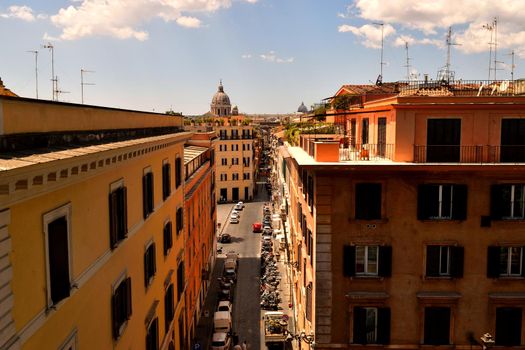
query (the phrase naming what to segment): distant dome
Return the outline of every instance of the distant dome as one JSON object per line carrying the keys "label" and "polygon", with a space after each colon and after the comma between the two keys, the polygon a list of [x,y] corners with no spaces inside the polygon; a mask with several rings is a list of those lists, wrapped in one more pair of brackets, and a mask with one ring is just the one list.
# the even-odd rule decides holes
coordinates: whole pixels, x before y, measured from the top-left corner
{"label": "distant dome", "polygon": [[222,116],[227,116],[231,114],[231,105],[229,97],[225,92],[221,81],[218,87],[218,90],[215,94],[212,99],[211,106],[211,113],[215,115]]}
{"label": "distant dome", "polygon": [[232,109],[232,115],[238,115],[239,113],[238,106],[236,105],[234,105]]}
{"label": "distant dome", "polygon": [[302,113],[308,113],[308,109],[307,108],[304,104],[304,102],[302,102],[297,111],[297,112]]}

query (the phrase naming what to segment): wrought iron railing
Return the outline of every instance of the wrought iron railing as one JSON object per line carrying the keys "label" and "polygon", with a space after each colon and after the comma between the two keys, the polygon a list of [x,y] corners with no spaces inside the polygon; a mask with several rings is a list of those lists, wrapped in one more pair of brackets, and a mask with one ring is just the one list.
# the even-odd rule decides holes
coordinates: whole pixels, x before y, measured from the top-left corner
{"label": "wrought iron railing", "polygon": [[399,90],[402,95],[433,95],[433,92],[442,92],[441,95],[460,96],[511,96],[525,93],[525,82],[521,81],[505,80],[426,80],[422,81],[399,81]]}
{"label": "wrought iron railing", "polygon": [[394,152],[394,144],[387,144],[381,143],[379,144],[359,144],[351,145],[347,148],[339,148],[339,161],[368,161],[389,160],[393,160]]}
{"label": "wrought iron railing", "polygon": [[525,145],[500,145],[498,146],[488,145],[414,145],[414,162],[417,163],[525,163]]}

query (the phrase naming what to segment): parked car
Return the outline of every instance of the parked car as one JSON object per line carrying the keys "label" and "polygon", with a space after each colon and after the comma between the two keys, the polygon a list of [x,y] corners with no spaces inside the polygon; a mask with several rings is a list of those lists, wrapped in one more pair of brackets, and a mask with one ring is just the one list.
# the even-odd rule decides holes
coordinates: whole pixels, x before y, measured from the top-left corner
{"label": "parked car", "polygon": [[232,311],[232,303],[228,301],[219,301],[217,309],[217,311],[228,311],[231,315]]}
{"label": "parked car", "polygon": [[218,290],[218,300],[221,301],[230,301],[230,303],[233,299],[233,292],[232,294],[233,288],[231,287],[228,288],[224,287]]}
{"label": "parked car", "polygon": [[244,203],[241,201],[237,203],[234,207],[235,210],[243,210],[244,206]]}
{"label": "parked car", "polygon": [[212,337],[211,349],[214,350],[229,350],[231,347],[231,337],[226,333],[222,332],[220,333],[214,333]]}
{"label": "parked car", "polygon": [[[231,317],[231,313],[229,309],[228,310],[215,312],[214,317],[214,331],[217,332],[223,332],[227,333],[231,331],[232,322]],[[230,304],[230,302],[228,301],[222,301],[219,303],[226,303]]]}
{"label": "parked car", "polygon": [[256,223],[253,223],[252,228],[253,226],[253,231],[254,233],[258,233],[262,232],[262,223],[258,222],[254,222]]}
{"label": "parked car", "polygon": [[237,279],[237,278],[236,274],[235,269],[228,268],[223,271],[223,276],[225,279],[229,279],[235,283]]}
{"label": "parked car", "polygon": [[235,217],[236,218],[240,218],[240,214],[236,211],[232,211],[232,213],[230,215],[231,218]]}
{"label": "parked car", "polygon": [[239,222],[239,218],[237,217],[230,217],[229,223],[230,222],[232,224],[238,224]]}
{"label": "parked car", "polygon": [[263,229],[263,233],[261,234],[266,235],[272,235],[273,231],[271,227],[267,226],[266,225]]}
{"label": "parked car", "polygon": [[227,233],[222,233],[224,234],[220,234],[218,238],[218,242],[223,243],[231,243],[231,235]]}

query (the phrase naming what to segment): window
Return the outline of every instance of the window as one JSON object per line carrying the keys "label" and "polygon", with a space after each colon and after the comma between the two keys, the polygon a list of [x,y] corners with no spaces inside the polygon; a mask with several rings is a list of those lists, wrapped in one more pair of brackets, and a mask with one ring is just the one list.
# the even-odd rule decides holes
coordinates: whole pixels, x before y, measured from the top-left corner
{"label": "window", "polygon": [[313,252],[313,237],[312,233],[310,229],[307,229],[306,238],[305,240],[306,244],[307,252],[308,256],[312,256]]}
{"label": "window", "polygon": [[221,175],[220,173],[220,180],[223,181],[227,181],[227,175],[226,173],[222,173]]}
{"label": "window", "polygon": [[243,176],[243,180],[250,180],[250,173],[244,173]]}
{"label": "window", "polygon": [[166,290],[164,298],[165,316],[165,330],[166,334],[169,331],[171,323],[174,318],[175,311],[174,294],[174,289],[173,284],[170,284],[168,288]]}
{"label": "window", "polygon": [[363,307],[354,307],[353,330],[353,344],[388,344],[390,340],[390,308]]}
{"label": "window", "polygon": [[112,249],[116,247],[119,242],[124,239],[127,235],[127,190],[125,186],[121,186],[109,193],[109,204],[110,232],[110,246]]}
{"label": "window", "polygon": [[239,158],[232,158],[232,165],[238,165],[239,163]]}
{"label": "window", "polygon": [[144,256],[144,278],[145,286],[148,287],[151,283],[155,274],[156,270],[155,243],[151,243],[146,249]]}
{"label": "window", "polygon": [[232,180],[234,180],[234,181],[239,179],[239,174],[237,173],[233,173],[232,176]]}
{"label": "window", "polygon": [[308,176],[307,185],[307,203],[310,209],[310,211],[313,211],[314,189],[313,178],[310,176]]}
{"label": "window", "polygon": [[343,272],[346,277],[357,276],[370,276],[391,277],[392,249],[390,246],[369,246],[361,245],[353,246],[347,245],[343,247]]}
{"label": "window", "polygon": [[488,246],[487,269],[487,277],[491,278],[506,277],[525,277],[525,272],[523,254],[523,247],[519,246]]}
{"label": "window", "polygon": [[169,252],[173,245],[172,229],[172,225],[171,220],[164,225],[163,234],[163,239],[164,247],[163,252],[164,250],[164,256],[167,256]]}
{"label": "window", "polygon": [[518,307],[500,307],[496,309],[496,325],[495,342],[497,346],[517,346],[521,345],[522,314],[522,309]]}
{"label": "window", "polygon": [[361,220],[377,220],[381,219],[381,196],[382,188],[381,184],[377,183],[362,183],[356,184],[355,207],[355,215],[356,219]]}
{"label": "window", "polygon": [[175,187],[177,190],[180,186],[182,182],[182,159],[179,157],[178,156],[175,160]]}
{"label": "window", "polygon": [[76,350],[77,348],[77,330],[75,329],[68,337],[64,342],[59,348],[59,350]]}
{"label": "window", "polygon": [[464,247],[448,246],[431,245],[427,246],[426,265],[426,277],[452,277],[459,278],[463,277]]}
{"label": "window", "polygon": [[459,162],[461,157],[460,151],[461,133],[461,119],[445,118],[447,119],[427,119],[427,143],[426,162]]}
{"label": "window", "polygon": [[511,162],[515,163],[520,162],[525,162],[525,123],[525,119],[520,119],[516,118],[510,119],[505,118],[501,120],[501,141],[500,162]]}
{"label": "window", "polygon": [[234,151],[238,151],[239,145],[237,144],[232,144],[231,146],[231,150]]}
{"label": "window", "polygon": [[184,262],[181,261],[178,265],[177,272],[177,295],[179,301],[180,299],[184,289],[185,284],[184,269]]}
{"label": "window", "polygon": [[[246,150],[250,150],[250,144],[246,144]],[[249,133],[248,136],[249,138]]]}
{"label": "window", "polygon": [[425,307],[424,314],[424,344],[431,345],[445,345],[450,344],[450,319],[451,311],[449,307]]}
{"label": "window", "polygon": [[146,340],[146,350],[158,350],[159,346],[158,333],[158,317],[157,317],[152,320],[147,329]]}
{"label": "window", "polygon": [[47,303],[49,307],[57,304],[64,299],[69,297],[71,285],[70,276],[70,256],[69,247],[70,243],[69,228],[70,205],[66,205],[51,212],[44,215],[44,225],[46,249],[47,277]]}
{"label": "window", "polygon": [[143,175],[143,212],[143,216],[145,220],[153,211],[154,204],[153,189],[153,173],[150,171]]}
{"label": "window", "polygon": [[250,166],[250,157],[243,157],[243,165],[247,167]]}
{"label": "window", "polygon": [[364,118],[363,117],[362,122],[361,142],[363,145],[368,144],[369,138],[369,120],[368,118]]}
{"label": "window", "polygon": [[491,217],[496,220],[510,220],[517,219],[521,220],[525,219],[525,184],[504,184],[500,185],[493,185],[491,189]]}
{"label": "window", "polygon": [[356,145],[356,120],[354,117],[350,122],[350,143],[352,147],[355,147]]}
{"label": "window", "polygon": [[162,175],[163,181],[162,179],[163,188],[162,186],[163,192],[163,200],[166,200],[169,196],[171,192],[171,165],[168,163],[164,163],[162,169]]}
{"label": "window", "polygon": [[221,165],[226,166],[227,164],[227,158],[221,158]]}
{"label": "window", "polygon": [[177,209],[176,216],[176,225],[177,235],[180,234],[183,228],[183,208],[181,207]]}
{"label": "window", "polygon": [[310,282],[306,288],[306,319],[311,322],[312,320],[312,283]]}
{"label": "window", "polygon": [[454,220],[465,220],[467,209],[467,185],[435,184],[418,185],[418,220],[433,220],[437,219]]}
{"label": "window", "polygon": [[132,312],[131,285],[131,278],[123,278],[114,290],[112,297],[112,317],[113,335],[114,339],[118,339],[122,333],[128,320],[130,319]]}

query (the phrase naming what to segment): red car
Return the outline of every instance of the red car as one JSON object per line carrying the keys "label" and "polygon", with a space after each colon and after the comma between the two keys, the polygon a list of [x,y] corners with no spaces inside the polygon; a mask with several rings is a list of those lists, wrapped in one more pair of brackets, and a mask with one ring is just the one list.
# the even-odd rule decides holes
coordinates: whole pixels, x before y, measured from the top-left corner
{"label": "red car", "polygon": [[259,222],[255,222],[257,223],[253,223],[253,231],[254,233],[258,233],[262,232],[262,224]]}

